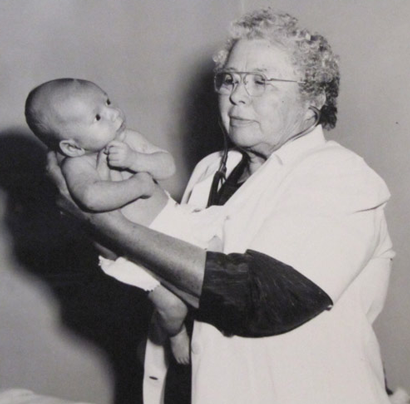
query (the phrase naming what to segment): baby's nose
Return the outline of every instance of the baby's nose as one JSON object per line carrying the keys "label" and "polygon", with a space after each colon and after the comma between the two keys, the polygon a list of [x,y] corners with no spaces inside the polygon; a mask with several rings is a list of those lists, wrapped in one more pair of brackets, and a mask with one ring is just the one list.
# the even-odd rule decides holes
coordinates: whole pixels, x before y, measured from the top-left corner
{"label": "baby's nose", "polygon": [[120,113],[118,112],[120,111],[114,108],[110,108],[109,111],[109,115],[112,121],[115,121],[118,117]]}

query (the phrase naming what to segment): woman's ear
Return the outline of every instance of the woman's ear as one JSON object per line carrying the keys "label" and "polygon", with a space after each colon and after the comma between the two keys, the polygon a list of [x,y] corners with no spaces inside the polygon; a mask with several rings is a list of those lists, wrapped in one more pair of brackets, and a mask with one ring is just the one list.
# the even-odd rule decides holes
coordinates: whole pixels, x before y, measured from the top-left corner
{"label": "woman's ear", "polygon": [[81,156],[85,154],[85,150],[81,147],[79,145],[76,140],[72,139],[67,139],[69,140],[64,140],[60,141],[59,146],[61,151],[65,156],[70,157],[77,157]]}
{"label": "woman's ear", "polygon": [[319,114],[320,117],[320,112],[322,108],[326,101],[326,95],[323,93],[320,94],[312,99],[306,101],[307,110],[306,111],[305,119],[310,119],[314,118],[317,119]]}
{"label": "woman's ear", "polygon": [[321,93],[320,95],[316,96],[314,100],[313,101],[313,106],[315,106],[319,111],[322,108],[326,101],[326,97],[325,93]]}

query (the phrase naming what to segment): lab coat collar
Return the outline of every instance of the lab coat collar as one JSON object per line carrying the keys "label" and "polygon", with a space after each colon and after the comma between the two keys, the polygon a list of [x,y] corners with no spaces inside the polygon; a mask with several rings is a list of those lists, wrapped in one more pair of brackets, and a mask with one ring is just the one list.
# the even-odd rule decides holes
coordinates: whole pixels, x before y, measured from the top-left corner
{"label": "lab coat collar", "polygon": [[318,125],[314,130],[303,136],[293,141],[286,143],[279,149],[272,154],[272,157],[276,158],[281,165],[286,165],[291,163],[297,159],[300,156],[308,151],[323,145],[327,142],[324,136],[322,126]]}

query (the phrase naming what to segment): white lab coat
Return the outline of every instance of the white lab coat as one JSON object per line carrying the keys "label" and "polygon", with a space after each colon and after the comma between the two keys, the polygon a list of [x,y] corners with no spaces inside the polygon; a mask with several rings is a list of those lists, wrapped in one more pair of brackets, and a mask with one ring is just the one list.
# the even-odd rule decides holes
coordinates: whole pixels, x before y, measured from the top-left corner
{"label": "white lab coat", "polygon": [[[394,255],[384,219],[384,207],[390,194],[381,178],[368,167],[361,158],[334,142],[326,142],[320,126],[308,135],[285,145],[271,156],[222,207],[213,207],[213,220],[208,222],[217,236],[222,238],[224,253],[241,253],[251,249],[267,254],[293,267],[321,287],[332,299],[334,306],[300,327],[281,335],[262,338],[225,337],[214,326],[195,321],[192,343],[192,404],[199,404],[347,404],[388,404],[388,398],[385,392],[383,370],[378,344],[372,328],[372,323],[383,307],[389,278],[391,259]],[[220,156],[216,152],[199,163],[190,180],[183,200],[200,208],[205,207],[213,175],[218,168]],[[158,371],[158,363],[153,360],[151,348],[147,347],[144,404],[157,404],[162,391],[161,383],[149,383],[150,377],[163,381],[166,370]],[[159,230],[170,225],[173,210],[164,210],[154,222],[153,227]],[[241,156],[236,152],[231,152],[228,159],[228,173],[238,162]]]}

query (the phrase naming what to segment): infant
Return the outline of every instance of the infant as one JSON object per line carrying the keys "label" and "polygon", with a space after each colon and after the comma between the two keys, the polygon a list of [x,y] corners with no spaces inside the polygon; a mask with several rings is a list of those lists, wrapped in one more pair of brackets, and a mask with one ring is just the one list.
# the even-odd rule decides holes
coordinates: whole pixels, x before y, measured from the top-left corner
{"label": "infant", "polygon": [[[120,209],[130,221],[149,226],[171,199],[156,182],[169,177],[175,172],[174,160],[170,154],[149,142],[144,136],[137,132],[126,128],[124,113],[113,103],[102,89],[90,81],[69,78],[49,81],[33,89],[26,100],[25,112],[28,125],[35,135],[57,154],[60,166],[72,197],[83,209],[98,212]],[[156,309],[155,317],[160,327],[169,335],[171,348],[177,362],[181,364],[189,364],[189,339],[184,323],[188,308],[180,299],[139,267],[123,258],[113,261],[101,257],[101,266],[107,274],[116,265],[116,273],[120,269],[134,277],[136,273],[141,279],[141,287],[149,292],[148,296]]]}

